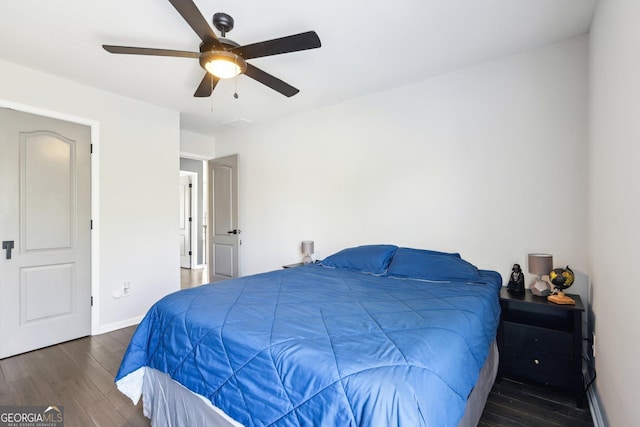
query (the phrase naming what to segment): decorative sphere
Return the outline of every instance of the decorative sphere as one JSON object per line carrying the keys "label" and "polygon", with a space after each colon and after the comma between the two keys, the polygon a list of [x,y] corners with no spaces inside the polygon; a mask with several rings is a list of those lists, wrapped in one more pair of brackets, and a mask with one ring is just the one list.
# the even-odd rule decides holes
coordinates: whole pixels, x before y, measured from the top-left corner
{"label": "decorative sphere", "polygon": [[553,285],[558,289],[563,290],[569,287],[574,283],[575,277],[573,272],[568,265],[565,269],[559,268],[552,270],[549,275],[550,280]]}

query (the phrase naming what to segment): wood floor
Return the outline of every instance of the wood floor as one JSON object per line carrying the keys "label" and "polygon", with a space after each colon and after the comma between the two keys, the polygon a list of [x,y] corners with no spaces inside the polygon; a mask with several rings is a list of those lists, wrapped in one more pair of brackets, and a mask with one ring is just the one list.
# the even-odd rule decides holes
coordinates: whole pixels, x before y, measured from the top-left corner
{"label": "wood floor", "polygon": [[102,426],[108,427],[143,426],[147,427],[151,425],[142,413],[141,405],[136,406],[116,389],[113,381],[123,354],[136,327],[130,327],[106,334],[79,339],[5,359],[0,360],[0,406],[9,405],[60,405],[64,407],[64,427],[79,427]]}
{"label": "wood floor", "polygon": [[[65,427],[88,427],[93,426],[116,427],[148,427],[151,423],[143,416],[141,404],[136,406],[116,389],[113,381],[122,357],[135,328],[129,327],[98,336],[87,337],[39,350],[0,360],[0,405],[60,405],[64,407]],[[504,380],[494,385],[479,426],[593,426],[588,408],[578,410],[569,397],[543,388]],[[188,288],[200,280],[194,279]]]}
{"label": "wood floor", "polygon": [[180,268],[181,285],[181,289],[184,289],[198,286],[205,283],[216,282],[228,279],[227,278],[214,275],[211,280],[209,280],[207,270],[206,268],[202,269],[194,269]]}
{"label": "wood floor", "polygon": [[207,283],[207,279],[208,275],[206,269],[194,269],[180,268],[181,289],[184,289],[198,286],[204,283]]}
{"label": "wood floor", "polygon": [[586,405],[581,409],[576,408],[575,401],[571,395],[542,387],[504,379],[495,383],[488,398],[479,426],[493,427],[498,426],[516,426],[539,427],[561,426],[574,427],[590,427],[594,426],[588,406]]}

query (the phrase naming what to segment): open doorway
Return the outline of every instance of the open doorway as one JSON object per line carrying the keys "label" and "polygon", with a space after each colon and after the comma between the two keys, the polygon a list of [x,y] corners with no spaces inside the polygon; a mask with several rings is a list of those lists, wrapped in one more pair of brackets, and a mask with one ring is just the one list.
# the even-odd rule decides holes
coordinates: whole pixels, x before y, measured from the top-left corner
{"label": "open doorway", "polygon": [[203,160],[180,157],[180,198],[179,202],[180,216],[179,239],[181,267],[181,288],[193,287],[208,282],[207,256],[206,249],[207,232],[206,228],[207,214],[206,210],[207,202],[207,181],[205,164]]}

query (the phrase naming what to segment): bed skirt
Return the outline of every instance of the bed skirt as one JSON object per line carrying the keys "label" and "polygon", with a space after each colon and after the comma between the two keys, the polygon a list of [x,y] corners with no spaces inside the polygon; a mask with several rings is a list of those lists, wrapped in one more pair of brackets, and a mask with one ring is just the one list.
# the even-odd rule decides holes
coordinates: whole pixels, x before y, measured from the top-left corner
{"label": "bed skirt", "polygon": [[[150,419],[153,427],[209,426],[214,427],[242,427],[242,425],[230,417],[204,397],[189,390],[175,381],[167,374],[152,368],[144,367],[121,379],[117,384],[118,388],[136,403],[142,393],[144,415]],[[464,415],[457,427],[473,427],[477,426],[488,396],[496,377],[498,365],[498,352],[495,340],[491,345],[487,359],[480,372],[478,380],[467,401]]]}
{"label": "bed skirt", "polygon": [[467,401],[464,415],[457,427],[476,427],[480,419],[489,394],[494,383],[497,374],[499,358],[498,349],[495,339],[490,346],[490,350],[484,365],[480,372],[478,380]]}

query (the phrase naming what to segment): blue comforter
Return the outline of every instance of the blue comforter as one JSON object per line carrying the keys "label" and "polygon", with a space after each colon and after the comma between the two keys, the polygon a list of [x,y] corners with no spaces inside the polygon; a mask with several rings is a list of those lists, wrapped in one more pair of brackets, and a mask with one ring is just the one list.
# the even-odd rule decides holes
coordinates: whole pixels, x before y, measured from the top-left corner
{"label": "blue comforter", "polygon": [[499,315],[498,292],[502,279],[497,272],[480,271],[482,283],[439,283],[389,278],[308,265],[211,284],[168,295],[153,306],[138,327],[126,352],[116,380],[144,366],[161,370],[183,385],[208,399],[236,420],[248,426],[394,426],[456,426],[463,415],[466,401],[476,381],[496,332]]}

